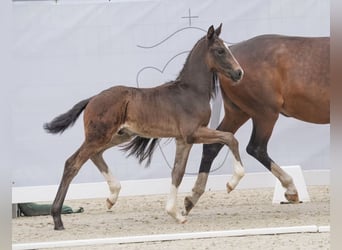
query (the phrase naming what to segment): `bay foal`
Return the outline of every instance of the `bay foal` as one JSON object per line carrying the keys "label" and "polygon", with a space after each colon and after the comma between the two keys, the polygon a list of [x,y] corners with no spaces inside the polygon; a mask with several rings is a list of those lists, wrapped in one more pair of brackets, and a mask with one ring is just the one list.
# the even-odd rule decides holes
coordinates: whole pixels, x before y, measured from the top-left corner
{"label": "bay foal", "polygon": [[196,43],[187,58],[183,68],[176,80],[153,88],[136,88],[121,86],[112,87],[94,96],[79,102],[70,110],[44,125],[45,129],[51,133],[61,133],[75,122],[79,116],[84,110],[84,118],[85,140],[78,150],[66,161],[62,178],[51,211],[56,231],[64,229],[61,217],[61,210],[69,185],[84,163],[89,159],[95,164],[107,181],[111,193],[107,200],[107,205],[110,209],[117,200],[120,189],[120,183],[111,173],[102,156],[103,152],[111,147],[125,143],[124,149],[137,156],[140,162],[150,158],[159,138],[174,138],[176,142],[176,152],[172,176],[172,183],[166,206],[166,212],[180,223],[186,222],[186,217],[181,214],[176,205],[177,193],[183,177],[190,149],[194,143],[222,143],[228,146],[233,154],[234,173],[232,178],[228,183],[229,190],[234,189],[244,173],[238,149],[238,143],[232,133],[213,130],[207,128],[211,113],[210,100],[214,91],[214,80],[216,74],[225,76],[236,82],[242,78],[243,72],[240,66],[231,53],[229,49],[219,37],[221,30],[221,24],[216,30],[211,25],[206,35]]}

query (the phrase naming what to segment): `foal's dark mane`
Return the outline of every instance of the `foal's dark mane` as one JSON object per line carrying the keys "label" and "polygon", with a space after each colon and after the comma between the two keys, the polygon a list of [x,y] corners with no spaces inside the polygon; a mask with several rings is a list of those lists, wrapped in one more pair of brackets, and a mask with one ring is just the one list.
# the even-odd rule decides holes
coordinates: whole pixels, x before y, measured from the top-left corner
{"label": "foal's dark mane", "polygon": [[[206,36],[204,36],[196,42],[192,49],[188,54],[183,67],[177,77],[175,81],[175,83],[181,82],[182,80],[182,78],[186,78],[185,76],[187,75],[186,68],[186,66],[189,62],[191,56],[196,49],[203,40],[206,39]],[[217,93],[218,87],[218,77],[216,72],[211,72],[212,74],[212,79],[210,89],[210,93],[209,91],[210,97],[211,99],[215,97]]]}
{"label": "foal's dark mane", "polygon": [[181,80],[182,76],[184,76],[186,73],[185,69],[187,68],[185,67],[189,62],[190,58],[193,53],[194,50],[198,47],[200,42],[202,42],[205,38],[205,36],[203,37],[197,41],[195,45],[194,45],[192,49],[188,54],[183,67],[178,75],[179,76],[175,79],[177,80]]}
{"label": "foal's dark mane", "polygon": [[[127,143],[122,146],[121,150],[129,152],[127,157],[133,155],[138,159],[140,164],[147,159],[145,166],[146,167],[150,166],[152,156],[161,138],[146,138],[139,136],[135,136],[131,141]],[[184,83],[183,78],[187,79],[189,77],[185,76],[189,73],[186,70],[190,60],[192,54],[203,40],[206,39],[206,35],[197,41],[197,42],[189,53],[186,59],[183,67],[176,79],[173,83],[176,84],[180,84]],[[218,81],[217,73],[212,71],[212,76],[211,83],[209,91],[209,95],[210,99],[214,98],[216,95],[218,87],[217,81]]]}

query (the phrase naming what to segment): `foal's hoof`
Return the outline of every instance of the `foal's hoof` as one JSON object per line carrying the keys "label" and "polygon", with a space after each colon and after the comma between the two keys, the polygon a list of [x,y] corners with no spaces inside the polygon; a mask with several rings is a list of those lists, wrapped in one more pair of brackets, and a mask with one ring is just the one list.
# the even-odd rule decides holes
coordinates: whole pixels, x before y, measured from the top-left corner
{"label": "foal's hoof", "polygon": [[182,216],[181,218],[177,218],[177,221],[181,224],[185,224],[187,222],[187,218]]}
{"label": "foal's hoof", "polygon": [[290,202],[288,203],[300,203],[297,191],[296,193],[292,194],[286,193],[284,194],[286,199]]}
{"label": "foal's hoof", "polygon": [[233,189],[230,185],[229,183],[226,184],[227,192],[230,193]]}
{"label": "foal's hoof", "polygon": [[107,208],[110,209],[114,206],[114,202],[113,204],[107,197],[106,202]]}
{"label": "foal's hoof", "polygon": [[190,196],[186,196],[184,200],[185,212],[184,210],[183,215],[188,215],[190,211],[194,206],[193,201],[192,203],[191,198]]}
{"label": "foal's hoof", "polygon": [[62,221],[60,215],[55,215],[54,217],[53,215],[54,229],[55,230],[63,230],[65,229]]}

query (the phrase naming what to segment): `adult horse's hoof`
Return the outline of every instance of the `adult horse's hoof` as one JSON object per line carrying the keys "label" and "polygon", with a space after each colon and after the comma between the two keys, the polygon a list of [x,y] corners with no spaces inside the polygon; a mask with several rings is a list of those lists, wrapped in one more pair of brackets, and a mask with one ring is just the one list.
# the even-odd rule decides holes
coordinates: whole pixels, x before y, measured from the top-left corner
{"label": "adult horse's hoof", "polygon": [[184,210],[183,215],[188,215],[191,210],[194,206],[193,201],[192,203],[191,198],[190,196],[186,196],[184,200],[185,212]]}
{"label": "adult horse's hoof", "polygon": [[106,202],[107,208],[110,209],[114,206],[114,202],[113,204],[109,199],[108,197],[106,200]]}
{"label": "adult horse's hoof", "polygon": [[300,203],[297,191],[295,194],[291,194],[287,193],[284,194],[286,199],[290,202],[288,203]]}
{"label": "adult horse's hoof", "polygon": [[54,230],[61,231],[61,230],[65,230],[64,226],[62,225],[55,225],[54,228]]}

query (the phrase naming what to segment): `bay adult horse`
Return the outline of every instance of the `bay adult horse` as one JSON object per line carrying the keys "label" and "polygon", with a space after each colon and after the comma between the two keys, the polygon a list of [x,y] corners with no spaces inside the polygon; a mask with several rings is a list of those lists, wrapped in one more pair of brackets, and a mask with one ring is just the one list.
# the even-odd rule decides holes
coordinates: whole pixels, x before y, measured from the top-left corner
{"label": "bay adult horse", "polygon": [[183,68],[176,80],[153,88],[136,88],[121,86],[112,87],[94,96],[79,102],[69,111],[55,118],[44,126],[49,133],[61,133],[75,122],[79,115],[84,111],[84,118],[85,140],[78,150],[66,161],[62,178],[51,211],[55,229],[60,230],[64,229],[61,217],[61,210],[69,185],[82,166],[90,158],[103,175],[107,182],[111,193],[107,201],[108,210],[116,203],[121,186],[119,182],[111,173],[102,156],[104,151],[114,146],[125,143],[124,149],[137,156],[141,162],[148,159],[148,163],[159,138],[176,138],[176,152],[174,166],[172,172],[172,180],[171,189],[166,206],[166,212],[179,222],[184,223],[186,219],[177,208],[176,203],[178,189],[183,177],[190,149],[194,143],[222,143],[228,146],[234,154],[234,174],[228,185],[234,188],[238,183],[244,173],[238,149],[238,143],[232,133],[213,130],[207,128],[211,113],[210,106],[210,100],[214,91],[216,74],[222,74],[236,82],[241,79],[243,72],[240,66],[231,53],[229,49],[219,37],[222,24],[215,30],[211,25],[206,35],[196,43],[187,58]]}
{"label": "bay adult horse", "polygon": [[[246,151],[260,162],[279,179],[282,185],[286,189],[285,196],[290,203],[299,203],[297,190],[291,177],[276,164],[268,155],[267,146],[275,124],[280,114],[310,123],[323,124],[330,123],[330,68],[329,64],[330,38],[326,37],[309,38],[301,37],[292,37],[276,35],[262,35],[229,47],[244,70],[244,78],[237,84],[232,84],[231,80],[222,75],[219,76],[224,105],[225,115],[217,130],[230,132],[234,134],[247,120],[252,119],[253,129]],[[185,209],[187,215],[204,192],[212,162],[222,147],[222,144],[203,145],[203,153],[197,180],[193,188],[191,196],[187,196],[184,201]]]}

